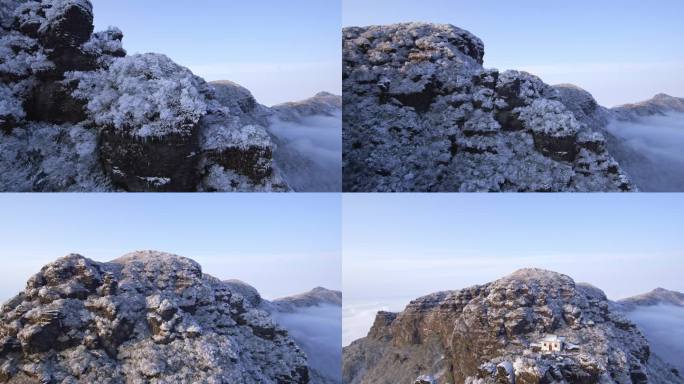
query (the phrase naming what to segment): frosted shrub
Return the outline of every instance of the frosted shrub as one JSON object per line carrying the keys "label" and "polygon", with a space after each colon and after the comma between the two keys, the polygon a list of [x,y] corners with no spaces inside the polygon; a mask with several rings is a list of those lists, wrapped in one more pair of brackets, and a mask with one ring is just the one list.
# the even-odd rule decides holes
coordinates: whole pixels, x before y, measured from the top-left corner
{"label": "frosted shrub", "polygon": [[87,111],[96,125],[112,127],[118,131],[141,137],[159,137],[171,134],[189,135],[207,110],[204,94],[204,83],[187,69],[176,64],[167,57],[159,54],[143,54],[116,59],[108,69],[91,72],[71,72],[66,75],[68,81],[78,80],[78,85],[73,93],[74,97],[87,101]]}

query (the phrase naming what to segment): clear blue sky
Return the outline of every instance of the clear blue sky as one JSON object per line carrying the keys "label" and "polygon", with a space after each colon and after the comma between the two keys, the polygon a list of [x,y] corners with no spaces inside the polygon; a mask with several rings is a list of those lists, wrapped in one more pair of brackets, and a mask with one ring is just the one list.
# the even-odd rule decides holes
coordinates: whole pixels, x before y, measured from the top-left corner
{"label": "clear blue sky", "polygon": [[648,291],[659,286],[684,291],[684,201],[684,194],[576,194],[378,194],[360,195],[346,194],[343,198],[343,279],[346,300],[399,296],[411,298],[439,290],[456,289],[493,280],[523,267],[541,267],[570,275],[577,281],[589,282],[601,288],[612,298],[617,299]]}
{"label": "clear blue sky", "polygon": [[73,252],[100,261],[108,261],[133,250],[148,249],[165,251],[194,259],[202,265],[204,272],[222,279],[237,278],[255,286],[265,297],[272,298],[305,291],[317,286],[340,289],[340,255],[341,197],[336,194],[126,194],[3,194],[0,199],[1,222],[0,227],[0,257],[3,267],[0,273],[0,302],[22,290],[28,277],[39,271],[41,267],[57,258]]}
{"label": "clear blue sky", "polygon": [[96,30],[101,30],[111,25],[119,27],[124,33],[124,47],[131,53],[155,52],[164,54],[208,80],[232,80],[250,89],[258,100],[267,105],[306,98],[322,90],[339,94],[341,90],[341,45],[340,41],[341,5],[340,0],[294,0],[286,1],[264,0],[236,1],[213,0],[173,1],[163,0],[93,0]]}
{"label": "clear blue sky", "polygon": [[641,0],[602,1],[588,0],[563,1],[534,0],[509,1],[491,0],[373,0],[343,0],[343,26],[357,26],[412,21],[422,21],[452,24],[471,31],[485,42],[485,66],[502,69],[523,69],[536,74],[550,84],[566,82],[574,83],[590,91],[602,105],[609,106],[648,99],[660,91],[684,98],[684,77],[680,74],[684,66],[684,22],[684,2],[680,0],[645,1]]}

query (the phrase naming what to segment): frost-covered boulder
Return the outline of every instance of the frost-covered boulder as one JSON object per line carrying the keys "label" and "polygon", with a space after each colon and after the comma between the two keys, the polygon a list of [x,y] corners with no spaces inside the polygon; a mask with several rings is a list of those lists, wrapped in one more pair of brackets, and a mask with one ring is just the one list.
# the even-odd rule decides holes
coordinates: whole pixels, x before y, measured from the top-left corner
{"label": "frost-covered boulder", "polygon": [[287,331],[275,323],[268,313],[255,307],[230,286],[204,273],[199,265],[190,259],[154,251],[133,252],[108,263],[99,263],[74,253],[45,266],[27,282],[26,289],[5,304],[0,311],[0,382],[14,384],[57,382],[63,383],[182,382],[223,383],[309,383],[309,375],[306,356],[289,336]]}
{"label": "frost-covered boulder", "polygon": [[90,122],[102,129],[100,151],[105,170],[115,184],[127,190],[135,191],[154,190],[193,190],[197,182],[195,167],[198,150],[197,138],[200,118],[206,113],[206,103],[202,93],[206,91],[206,84],[187,69],[176,64],[166,56],[154,54],[145,54],[126,57],[114,61],[108,68],[90,72],[72,72],[67,75],[67,80],[79,83],[73,93],[74,97],[87,101],[86,107]]}
{"label": "frost-covered boulder", "polygon": [[573,113],[558,101],[558,92],[535,76],[519,71],[501,71],[482,68],[484,47],[480,39],[468,32],[453,26],[421,23],[406,23],[383,26],[353,27],[343,29],[343,189],[347,191],[625,191],[635,189],[622,170],[606,166],[615,162],[605,149],[585,152],[577,139],[580,131],[593,129],[579,123]]}

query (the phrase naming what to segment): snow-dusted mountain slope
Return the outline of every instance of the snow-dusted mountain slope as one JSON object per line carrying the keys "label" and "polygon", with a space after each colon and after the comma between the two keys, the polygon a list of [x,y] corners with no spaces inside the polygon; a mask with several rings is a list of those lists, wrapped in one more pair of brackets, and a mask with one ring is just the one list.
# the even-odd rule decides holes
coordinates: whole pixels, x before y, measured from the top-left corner
{"label": "snow-dusted mountain slope", "polygon": [[143,251],[129,254],[107,263],[96,262],[79,255],[69,255],[47,265],[29,280],[25,290],[3,305],[0,311],[0,382],[13,384],[46,383],[212,383],[310,383],[306,356],[284,328],[278,325],[268,313],[252,303],[240,290],[204,273],[199,265],[190,259],[154,251]]}
{"label": "snow-dusted mountain slope", "polygon": [[289,334],[303,350],[307,356],[312,384],[332,384],[341,383],[341,310],[342,296],[341,292],[318,287],[308,292],[300,294],[269,301],[262,298],[256,289],[243,282],[236,280],[227,281],[227,283],[251,302],[255,306],[269,313],[278,324],[288,330]]}
{"label": "snow-dusted mountain slope", "polygon": [[[452,291],[438,292],[413,300],[401,313],[379,312],[367,336],[354,342],[343,349],[343,378],[345,383],[446,383],[467,384],[502,383],[618,383],[622,384],[647,383],[684,383],[674,368],[659,358],[635,324],[624,316],[600,289],[586,284],[577,284],[568,276],[540,269],[523,269],[490,283]],[[558,341],[557,350],[544,349],[544,340]]]}
{"label": "snow-dusted mountain slope", "polygon": [[484,43],[469,32],[450,25],[406,23],[383,26],[353,27],[343,29],[343,190],[348,191],[631,191],[635,187],[606,149],[603,134],[579,123],[573,113],[560,102],[558,92],[531,74],[515,71],[502,72],[483,68]]}
{"label": "snow-dusted mountain slope", "polygon": [[[284,191],[300,188],[285,182],[273,160],[278,156],[275,136],[268,133],[269,119],[263,116],[278,114],[258,104],[244,88],[228,83],[210,85],[164,55],[146,54],[127,56],[122,47],[123,32],[115,28],[93,34],[93,9],[89,0],[5,0],[0,9],[0,150],[0,191]],[[285,174],[294,180],[295,170]],[[333,188],[327,183],[319,188]],[[317,184],[305,186],[315,190]]]}
{"label": "snow-dusted mountain slope", "polygon": [[557,85],[557,89],[565,106],[572,111],[579,122],[603,134],[606,138],[606,147],[640,191],[684,191],[684,126],[684,99],[661,94],[647,101],[609,109],[599,106],[590,93],[572,85]]}

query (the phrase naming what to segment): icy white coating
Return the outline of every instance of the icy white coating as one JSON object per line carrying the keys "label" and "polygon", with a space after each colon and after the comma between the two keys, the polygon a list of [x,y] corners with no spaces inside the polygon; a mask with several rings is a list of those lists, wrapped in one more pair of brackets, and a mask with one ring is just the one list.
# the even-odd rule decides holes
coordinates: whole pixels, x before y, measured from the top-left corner
{"label": "icy white coating", "polygon": [[155,251],[139,251],[106,263],[96,262],[79,255],[71,254],[45,266],[41,271],[29,279],[25,290],[5,304],[0,311],[0,381],[11,384],[49,382],[78,383],[232,383],[304,384],[310,382],[306,356],[289,336],[286,330],[276,324],[268,313],[253,306],[229,285],[204,273],[199,265],[190,259]]}
{"label": "icy white coating", "polygon": [[174,63],[166,55],[152,54],[142,54],[116,59],[108,69],[91,72],[72,72],[65,75],[68,81],[78,81],[78,86],[73,93],[75,97],[87,101],[87,109],[91,119],[98,125],[111,126],[121,132],[140,137],[161,137],[169,134],[190,135],[201,117],[206,113],[206,104],[202,93],[203,81],[194,76],[191,71]]}
{"label": "icy white coating", "polygon": [[482,68],[484,49],[483,42],[469,32],[450,25],[419,23],[404,23],[383,26],[351,27],[343,29],[343,190],[348,191],[628,191],[636,189],[603,146],[578,142],[577,137],[582,130],[592,130],[578,123],[572,112],[558,101],[558,92],[534,75],[518,71],[500,71]]}
{"label": "icy white coating", "polygon": [[21,78],[47,71],[53,69],[54,65],[47,57],[37,40],[26,36],[17,32],[13,31],[4,36],[0,37],[0,57],[4,59],[0,61],[0,76],[7,76],[11,78]]}

